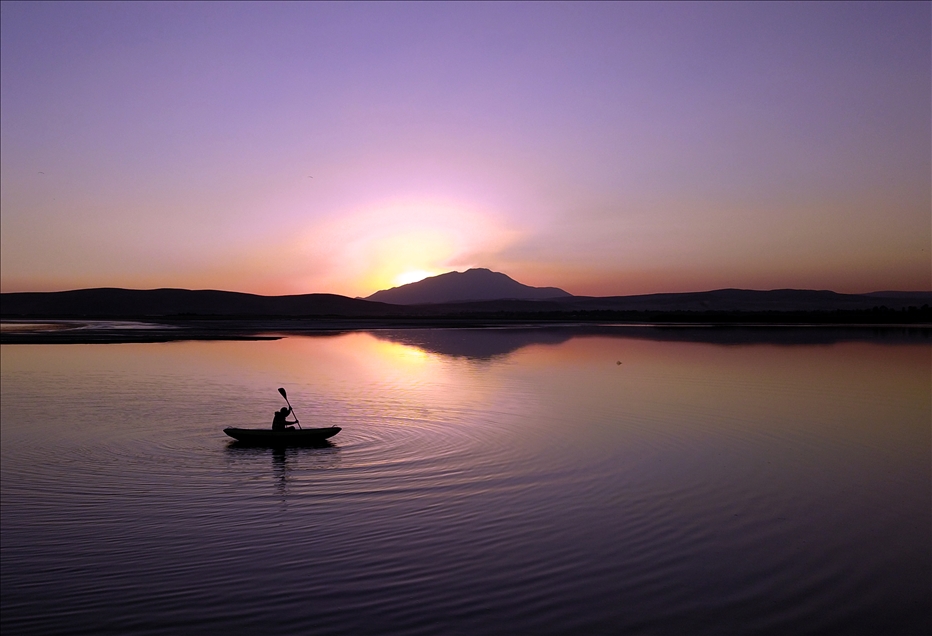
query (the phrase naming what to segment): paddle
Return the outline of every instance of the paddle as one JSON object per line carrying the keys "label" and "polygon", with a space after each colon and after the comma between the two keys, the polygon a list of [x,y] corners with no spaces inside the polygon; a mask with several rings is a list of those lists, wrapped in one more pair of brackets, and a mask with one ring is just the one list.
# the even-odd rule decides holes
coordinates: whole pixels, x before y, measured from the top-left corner
{"label": "paddle", "polygon": [[279,388],[278,390],[285,400],[291,410],[291,412],[295,417],[295,423],[297,423],[299,428],[302,428],[294,411],[292,406],[291,406],[287,396],[286,390],[283,388]]}

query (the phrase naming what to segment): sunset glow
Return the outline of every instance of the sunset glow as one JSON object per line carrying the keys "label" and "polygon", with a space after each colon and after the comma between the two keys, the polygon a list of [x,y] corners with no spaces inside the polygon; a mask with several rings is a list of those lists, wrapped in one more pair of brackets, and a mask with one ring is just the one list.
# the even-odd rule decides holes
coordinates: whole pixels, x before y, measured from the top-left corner
{"label": "sunset glow", "polygon": [[267,294],[325,292],[359,296],[447,271],[486,266],[530,285],[561,287],[574,294],[609,295],[738,287],[764,289],[790,287],[862,292],[886,289],[932,290],[930,102],[932,91],[932,17],[929,3],[693,4],[640,3],[364,4],[4,3],[2,9],[0,287],[5,292],[106,286],[214,288]]}
{"label": "sunset glow", "polygon": [[394,282],[396,286],[404,285],[420,281],[428,277],[436,275],[443,272],[429,272],[422,270],[412,270],[403,273],[395,277]]}

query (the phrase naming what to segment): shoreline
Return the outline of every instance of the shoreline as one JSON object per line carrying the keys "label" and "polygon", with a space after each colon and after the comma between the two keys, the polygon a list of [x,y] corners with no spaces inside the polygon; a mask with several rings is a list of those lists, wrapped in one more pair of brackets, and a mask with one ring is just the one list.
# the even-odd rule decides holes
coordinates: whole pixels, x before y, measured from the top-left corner
{"label": "shoreline", "polygon": [[452,317],[421,319],[377,318],[249,319],[167,319],[145,318],[111,320],[53,319],[0,319],[0,345],[165,343],[183,341],[252,341],[275,340],[292,336],[329,336],[352,332],[408,332],[418,330],[527,331],[551,331],[572,332],[584,335],[622,335],[654,339],[680,339],[715,342],[751,343],[756,342],[829,342],[876,339],[901,342],[932,342],[932,324],[927,322],[911,323],[896,323],[754,320],[755,316],[734,316],[729,320],[700,320],[701,316],[691,316],[686,320],[643,320],[631,321],[609,320],[552,320],[505,318]]}

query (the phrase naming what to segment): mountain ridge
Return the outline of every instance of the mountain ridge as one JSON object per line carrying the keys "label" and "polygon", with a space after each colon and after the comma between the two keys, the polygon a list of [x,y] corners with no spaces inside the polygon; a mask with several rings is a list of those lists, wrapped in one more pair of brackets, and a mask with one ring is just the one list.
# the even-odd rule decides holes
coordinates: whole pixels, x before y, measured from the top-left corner
{"label": "mountain ridge", "polygon": [[381,290],[365,298],[365,300],[401,305],[439,304],[497,300],[538,300],[573,297],[567,291],[554,287],[532,287],[518,282],[505,274],[484,268],[472,268],[462,272],[449,272],[385,290]]}
{"label": "mountain ridge", "polygon": [[217,290],[193,290],[174,288],[163,288],[143,290],[104,287],[54,292],[17,292],[0,294],[0,315],[83,317],[165,316],[199,315],[206,316],[266,316],[333,315],[342,316],[393,315],[392,306],[326,293],[274,296]]}
{"label": "mountain ridge", "polygon": [[932,292],[885,291],[862,294],[844,294],[826,290],[758,290],[724,289],[699,292],[665,293],[605,297],[567,296],[542,299],[504,299],[411,305],[394,304],[324,293],[280,296],[265,296],[240,292],[167,288],[143,290],[116,288],[94,288],[53,292],[0,292],[0,314],[6,319],[57,319],[70,318],[103,319],[138,317],[287,317],[392,318],[455,316],[464,317],[503,314],[523,315],[529,319],[547,314],[551,318],[601,312],[683,312],[697,315],[712,312],[799,312],[864,311],[880,307],[895,310],[932,305]]}

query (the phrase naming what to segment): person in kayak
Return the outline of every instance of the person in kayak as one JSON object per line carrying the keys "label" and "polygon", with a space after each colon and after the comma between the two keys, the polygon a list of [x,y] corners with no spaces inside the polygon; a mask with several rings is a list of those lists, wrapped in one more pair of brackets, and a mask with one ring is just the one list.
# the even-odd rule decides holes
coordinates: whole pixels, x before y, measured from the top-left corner
{"label": "person in kayak", "polygon": [[287,417],[291,412],[291,408],[287,407],[282,407],[281,409],[275,412],[272,425],[272,430],[275,431],[294,430],[294,426],[287,426],[287,425],[296,423],[296,421],[287,421]]}

